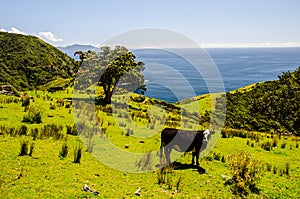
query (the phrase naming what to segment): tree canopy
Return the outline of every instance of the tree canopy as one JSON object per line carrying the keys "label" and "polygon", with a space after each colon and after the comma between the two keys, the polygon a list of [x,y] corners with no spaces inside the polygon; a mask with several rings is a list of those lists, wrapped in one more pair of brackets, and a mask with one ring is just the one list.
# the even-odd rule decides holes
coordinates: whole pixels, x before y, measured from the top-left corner
{"label": "tree canopy", "polygon": [[78,52],[82,61],[82,65],[79,71],[79,75],[77,79],[77,86],[86,88],[93,84],[96,84],[102,87],[104,92],[104,99],[106,103],[111,103],[111,98],[113,93],[117,88],[121,88],[130,91],[134,91],[139,88],[144,88],[144,77],[141,73],[142,70],[144,70],[144,63],[136,61],[135,55],[123,46],[117,46],[113,49],[107,46],[103,46],[99,52],[90,51],[82,54],[82,52]]}

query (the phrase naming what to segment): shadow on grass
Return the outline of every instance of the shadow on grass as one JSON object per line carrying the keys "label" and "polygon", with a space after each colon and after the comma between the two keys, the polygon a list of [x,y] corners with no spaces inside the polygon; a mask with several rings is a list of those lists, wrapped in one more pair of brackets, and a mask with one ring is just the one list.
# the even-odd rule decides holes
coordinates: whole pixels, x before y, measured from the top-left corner
{"label": "shadow on grass", "polygon": [[172,165],[174,168],[174,170],[189,170],[187,169],[197,170],[199,174],[203,174],[207,171],[205,169],[200,166],[189,164],[183,164],[179,162],[173,162]]}

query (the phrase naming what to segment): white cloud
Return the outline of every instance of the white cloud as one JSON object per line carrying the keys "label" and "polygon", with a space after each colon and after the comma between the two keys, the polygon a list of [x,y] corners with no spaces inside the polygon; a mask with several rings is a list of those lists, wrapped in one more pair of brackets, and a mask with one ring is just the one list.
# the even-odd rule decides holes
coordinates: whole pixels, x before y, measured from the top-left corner
{"label": "white cloud", "polygon": [[1,27],[0,32],[7,32],[6,29],[2,28]]}
{"label": "white cloud", "polygon": [[50,41],[54,42],[58,42],[63,41],[63,39],[58,37],[51,32],[39,32],[39,36],[42,37],[43,37]]}
{"label": "white cloud", "polygon": [[7,32],[12,33],[19,34],[28,35],[24,32],[23,32],[20,30],[14,27],[12,27],[10,31]]}

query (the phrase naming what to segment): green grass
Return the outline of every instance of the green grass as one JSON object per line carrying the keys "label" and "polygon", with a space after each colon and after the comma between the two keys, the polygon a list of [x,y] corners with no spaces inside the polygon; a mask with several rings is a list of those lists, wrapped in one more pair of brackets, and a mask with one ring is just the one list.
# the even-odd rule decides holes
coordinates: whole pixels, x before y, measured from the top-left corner
{"label": "green grass", "polygon": [[[31,136],[20,136],[12,137],[3,133],[0,137],[0,190],[0,198],[87,198],[98,197],[81,189],[86,183],[90,188],[100,192],[100,198],[135,198],[134,191],[141,187],[141,198],[237,198],[230,191],[230,187],[224,185],[225,181],[224,176],[231,176],[226,163],[216,160],[211,161],[207,158],[201,158],[200,166],[207,171],[203,174],[199,174],[196,168],[185,166],[191,163],[191,153],[182,156],[176,161],[184,165],[179,169],[172,170],[168,175],[170,186],[158,183],[157,171],[152,171],[145,173],[133,173],[118,171],[111,168],[98,161],[95,156],[102,146],[96,142],[94,153],[86,153],[86,146],[84,146],[80,164],[73,163],[73,151],[75,146],[82,142],[78,136],[66,135],[64,139],[55,140],[51,138],[46,138],[33,140]],[[208,156],[212,158],[214,153],[224,157],[241,152],[246,152],[251,154],[253,158],[277,167],[277,175],[270,171],[264,171],[265,175],[257,186],[261,190],[259,194],[250,194],[248,198],[297,198],[300,194],[300,170],[298,164],[300,160],[300,148],[296,148],[297,137],[283,136],[278,142],[278,147],[268,151],[261,148],[259,144],[255,142],[254,147],[247,145],[247,138],[220,138]],[[163,128],[164,124],[156,123],[153,129],[149,129],[149,122],[143,118],[136,117],[135,119],[126,116],[126,111],[117,112],[113,117],[109,113],[101,111],[100,106],[97,115],[99,122],[106,131],[106,135],[99,141],[107,139],[122,151],[143,153],[154,150],[158,150],[160,145],[160,137],[156,130]],[[67,102],[71,95],[71,90],[53,93],[41,92],[27,92],[35,98],[30,104],[39,104],[44,111],[43,124],[26,124],[29,130],[35,128],[41,128],[45,125],[50,124],[62,125],[66,133],[66,125],[74,125],[73,108],[58,107],[57,100],[63,99]],[[11,127],[18,127],[22,125],[22,119],[25,113],[21,102],[8,104],[0,101],[0,126]],[[143,103],[129,102],[136,108],[129,110],[135,114],[141,113],[162,117],[160,114],[166,114],[166,116],[176,117],[178,113],[166,111],[163,106],[155,106],[151,99],[146,99]],[[189,112],[196,110],[192,106],[200,106],[204,109],[214,103],[215,97],[206,96],[195,102],[189,103],[182,103],[185,109]],[[28,141],[29,145],[34,142],[34,150],[32,156],[19,156],[21,141]],[[81,110],[84,114],[79,116],[91,127],[95,121],[90,115],[88,105]],[[126,157],[121,155],[113,158],[115,165],[126,168],[129,164],[119,165],[126,161]],[[69,152],[67,157],[62,159],[59,154],[64,143],[68,145]],[[186,116],[186,129],[190,124],[192,128],[202,128],[192,119]],[[289,176],[279,175],[280,171],[285,168],[287,162],[290,166]],[[269,134],[261,133],[260,143],[268,140],[273,141]],[[126,136],[127,129],[133,130],[133,135]],[[176,192],[176,185],[181,178],[179,192]],[[56,103],[56,109],[50,109],[50,103]],[[286,148],[280,148],[282,143],[286,143]],[[0,96],[0,100],[6,98],[6,96]],[[129,143],[129,148],[124,147]]]}

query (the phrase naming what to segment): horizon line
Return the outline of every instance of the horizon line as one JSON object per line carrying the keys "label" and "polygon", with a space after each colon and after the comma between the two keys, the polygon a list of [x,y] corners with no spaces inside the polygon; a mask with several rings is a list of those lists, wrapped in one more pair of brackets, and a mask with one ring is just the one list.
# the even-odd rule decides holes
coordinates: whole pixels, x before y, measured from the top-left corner
{"label": "horizon line", "polygon": [[[199,46],[199,48],[205,48],[203,49],[210,48],[281,48],[296,47],[300,47],[300,43],[293,42],[277,43],[261,42],[263,43],[202,43],[198,44]],[[81,45],[92,46],[96,48],[98,48],[106,45],[92,44],[90,43],[86,44],[74,43],[72,44],[68,44],[63,46],[61,45],[55,47],[69,47],[75,45]],[[195,48],[195,46],[186,46],[178,45],[178,47],[176,45],[170,46],[166,46],[162,45],[158,47],[164,48]],[[144,47],[147,48],[151,48],[151,45],[148,46],[150,47]],[[133,47],[128,47],[126,48],[130,49]]]}

